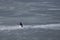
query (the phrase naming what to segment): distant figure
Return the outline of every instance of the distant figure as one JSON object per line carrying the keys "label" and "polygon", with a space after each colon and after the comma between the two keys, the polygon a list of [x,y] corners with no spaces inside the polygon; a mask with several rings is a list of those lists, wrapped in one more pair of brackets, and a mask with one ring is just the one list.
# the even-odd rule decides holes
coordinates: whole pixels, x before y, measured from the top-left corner
{"label": "distant figure", "polygon": [[20,21],[20,26],[23,27],[22,21],[21,23]]}

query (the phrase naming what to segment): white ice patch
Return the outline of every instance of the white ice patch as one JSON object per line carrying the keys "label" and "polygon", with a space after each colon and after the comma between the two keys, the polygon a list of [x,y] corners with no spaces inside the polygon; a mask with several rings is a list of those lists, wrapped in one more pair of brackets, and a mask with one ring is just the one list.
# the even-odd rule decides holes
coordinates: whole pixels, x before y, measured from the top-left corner
{"label": "white ice patch", "polygon": [[35,28],[40,28],[51,29],[55,29],[60,30],[60,24],[49,24],[45,25],[25,25],[22,27],[18,25],[14,26],[0,26],[0,30],[13,30],[20,29],[24,29]]}

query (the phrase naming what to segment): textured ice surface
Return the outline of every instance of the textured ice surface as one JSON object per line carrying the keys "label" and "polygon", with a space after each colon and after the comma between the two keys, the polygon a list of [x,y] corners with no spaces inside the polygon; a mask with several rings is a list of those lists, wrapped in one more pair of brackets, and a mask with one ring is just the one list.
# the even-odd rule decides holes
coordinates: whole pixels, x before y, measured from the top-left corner
{"label": "textured ice surface", "polygon": [[24,25],[24,27],[18,26],[20,25],[10,26],[0,26],[0,30],[13,30],[20,29],[24,29],[35,28],[40,28],[49,29],[53,29],[60,30],[60,24],[47,24],[45,25]]}

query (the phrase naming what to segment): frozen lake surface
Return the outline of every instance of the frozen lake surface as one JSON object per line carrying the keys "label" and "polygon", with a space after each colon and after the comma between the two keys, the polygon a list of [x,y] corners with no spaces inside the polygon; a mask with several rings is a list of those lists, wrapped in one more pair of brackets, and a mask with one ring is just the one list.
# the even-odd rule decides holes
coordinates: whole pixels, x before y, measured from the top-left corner
{"label": "frozen lake surface", "polygon": [[22,29],[19,25],[15,26],[1,26],[0,29],[0,40],[60,40],[60,24],[48,24],[46,25],[24,25],[24,27]]}
{"label": "frozen lake surface", "polygon": [[[0,40],[60,40],[60,0],[0,0]],[[20,21],[22,21],[24,25],[24,27],[23,28],[19,26]],[[14,25],[16,26],[11,26]]]}

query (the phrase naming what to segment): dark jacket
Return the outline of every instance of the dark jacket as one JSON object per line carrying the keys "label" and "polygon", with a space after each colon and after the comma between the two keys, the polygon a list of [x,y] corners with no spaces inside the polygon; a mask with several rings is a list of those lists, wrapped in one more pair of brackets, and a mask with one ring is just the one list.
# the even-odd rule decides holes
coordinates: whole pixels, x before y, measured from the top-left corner
{"label": "dark jacket", "polygon": [[21,23],[20,21],[20,26],[23,27],[22,21]]}

